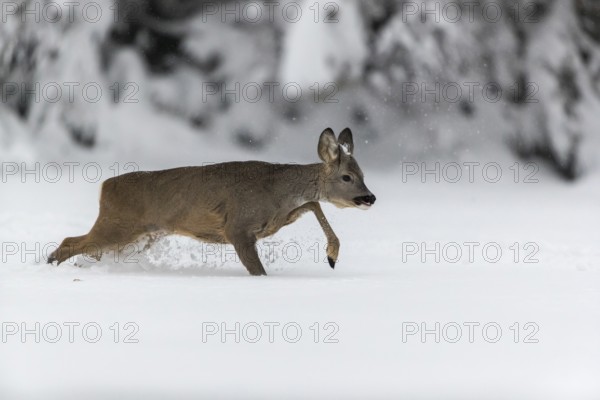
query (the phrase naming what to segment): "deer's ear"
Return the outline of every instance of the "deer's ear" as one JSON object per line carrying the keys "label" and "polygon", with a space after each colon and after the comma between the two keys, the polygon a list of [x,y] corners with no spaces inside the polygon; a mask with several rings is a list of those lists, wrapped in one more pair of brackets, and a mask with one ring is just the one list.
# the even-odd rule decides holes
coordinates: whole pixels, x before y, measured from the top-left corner
{"label": "deer's ear", "polygon": [[351,128],[346,128],[339,134],[338,141],[339,145],[343,146],[351,156],[354,152],[354,146],[352,133],[350,129]]}
{"label": "deer's ear", "polygon": [[339,156],[339,151],[338,144],[333,131],[331,128],[326,128],[322,133],[319,140],[318,149],[318,154],[321,160],[326,163],[330,163],[336,161]]}

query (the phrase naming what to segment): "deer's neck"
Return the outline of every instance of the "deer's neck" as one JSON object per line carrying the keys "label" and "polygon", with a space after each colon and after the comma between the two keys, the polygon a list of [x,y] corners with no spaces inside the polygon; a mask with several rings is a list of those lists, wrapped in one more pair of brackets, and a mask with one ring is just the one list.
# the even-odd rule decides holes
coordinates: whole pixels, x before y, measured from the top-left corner
{"label": "deer's neck", "polygon": [[293,193],[296,193],[298,202],[302,204],[323,200],[324,200],[324,191],[322,187],[324,174],[324,164],[320,163],[318,164],[313,164],[294,166],[295,171],[292,172],[290,179],[294,187]]}

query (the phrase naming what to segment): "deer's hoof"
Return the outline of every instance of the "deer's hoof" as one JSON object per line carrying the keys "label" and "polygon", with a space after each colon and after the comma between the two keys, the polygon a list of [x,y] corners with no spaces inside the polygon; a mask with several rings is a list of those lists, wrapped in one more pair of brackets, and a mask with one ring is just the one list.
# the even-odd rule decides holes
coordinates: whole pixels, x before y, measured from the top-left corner
{"label": "deer's hoof", "polygon": [[336,262],[330,257],[328,257],[328,261],[331,268],[333,269],[335,268],[335,264]]}

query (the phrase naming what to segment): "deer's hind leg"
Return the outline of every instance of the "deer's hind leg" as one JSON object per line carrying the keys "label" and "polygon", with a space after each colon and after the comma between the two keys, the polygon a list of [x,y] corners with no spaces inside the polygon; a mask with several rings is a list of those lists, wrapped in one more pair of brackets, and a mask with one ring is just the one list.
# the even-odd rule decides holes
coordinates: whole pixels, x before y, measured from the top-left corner
{"label": "deer's hind leg", "polygon": [[116,223],[105,219],[98,219],[90,232],[86,235],[75,237],[71,237],[64,239],[60,246],[49,256],[48,263],[52,263],[56,261],[58,266],[66,260],[77,255],[86,254],[100,261],[103,253],[112,250],[116,252],[123,250],[125,246],[134,242],[145,232],[133,224]]}
{"label": "deer's hind leg", "polygon": [[84,253],[85,249],[85,245],[88,235],[82,235],[84,236],[73,237],[69,237],[65,238],[57,249],[53,252],[52,252],[48,258],[48,263],[51,264],[56,261],[58,265],[70,258],[80,254]]}

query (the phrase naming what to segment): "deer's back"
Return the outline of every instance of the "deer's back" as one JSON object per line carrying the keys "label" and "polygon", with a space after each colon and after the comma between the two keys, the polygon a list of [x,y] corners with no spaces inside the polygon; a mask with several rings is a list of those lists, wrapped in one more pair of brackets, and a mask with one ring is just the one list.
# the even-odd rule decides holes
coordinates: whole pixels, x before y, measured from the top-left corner
{"label": "deer's back", "polygon": [[255,215],[257,219],[264,218],[259,213],[269,214],[267,202],[278,203],[274,196],[277,191],[275,175],[282,166],[261,162],[251,161],[216,164],[199,167],[186,167],[159,171],[133,172],[109,179],[103,183],[100,204],[100,218],[108,218],[119,224],[137,224],[144,230],[165,230],[188,234],[213,242],[225,242],[223,228],[231,218]]}

